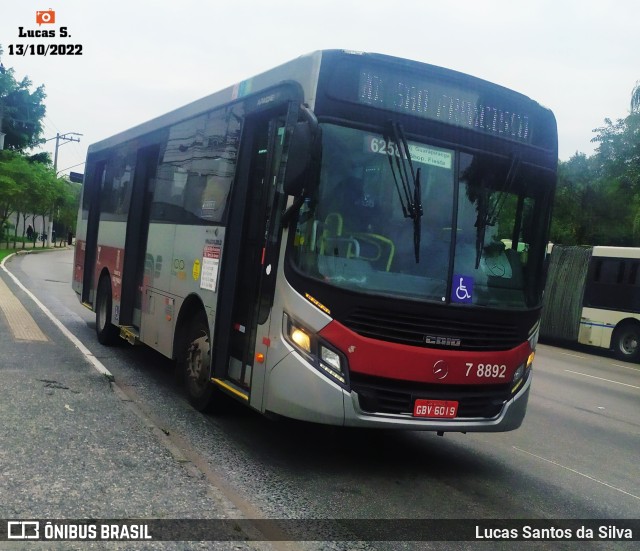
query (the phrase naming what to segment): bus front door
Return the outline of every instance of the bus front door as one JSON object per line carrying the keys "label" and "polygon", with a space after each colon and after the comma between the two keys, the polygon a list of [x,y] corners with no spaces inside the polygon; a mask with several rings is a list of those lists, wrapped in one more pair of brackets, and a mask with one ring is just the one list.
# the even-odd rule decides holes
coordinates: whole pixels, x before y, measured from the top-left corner
{"label": "bus front door", "polygon": [[266,330],[273,297],[280,232],[278,212],[283,209],[285,197],[276,190],[285,123],[284,114],[271,112],[270,116],[257,116],[247,119],[243,131],[244,148],[240,152],[236,185],[231,203],[224,254],[220,297],[224,297],[219,305],[213,343],[213,378],[228,389],[232,385],[234,394],[241,393],[247,400],[251,389],[253,407],[263,383],[264,371],[259,364],[264,364],[266,354],[255,356],[257,337]]}

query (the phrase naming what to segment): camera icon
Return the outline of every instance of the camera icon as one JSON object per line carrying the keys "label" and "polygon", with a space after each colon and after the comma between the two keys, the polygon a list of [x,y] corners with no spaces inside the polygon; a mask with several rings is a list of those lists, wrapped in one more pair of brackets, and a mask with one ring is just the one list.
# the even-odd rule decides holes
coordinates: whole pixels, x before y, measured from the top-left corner
{"label": "camera icon", "polygon": [[45,24],[55,24],[55,11],[51,9],[44,11],[36,11],[36,24],[40,25]]}

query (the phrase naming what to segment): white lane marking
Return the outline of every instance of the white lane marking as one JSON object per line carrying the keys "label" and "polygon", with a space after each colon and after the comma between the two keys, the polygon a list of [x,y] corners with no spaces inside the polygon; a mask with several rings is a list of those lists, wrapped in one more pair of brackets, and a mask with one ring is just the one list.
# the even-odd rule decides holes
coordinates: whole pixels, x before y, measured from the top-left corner
{"label": "white lane marking", "polygon": [[581,355],[574,354],[565,352],[561,352],[562,355],[564,355],[581,359],[589,359],[589,357]]}
{"label": "white lane marking", "polygon": [[[570,356],[573,358],[577,358],[581,360],[593,360],[595,356],[582,356],[578,354],[572,354],[569,352],[559,352],[564,356]],[[636,367],[631,367],[627,365],[617,364],[613,363],[610,365],[612,365],[616,367],[621,367],[625,369],[629,369],[632,371],[640,371],[640,369]]]}
{"label": "white lane marking", "polygon": [[607,382],[640,390],[640,387],[628,384],[607,379],[590,375],[584,373],[568,370],[563,370],[566,372],[579,375],[586,377],[595,379]]}
{"label": "white lane marking", "polygon": [[[580,359],[585,360],[592,360],[596,357],[574,354],[566,352],[560,352],[560,354]],[[640,368],[636,368],[628,366],[615,363],[612,363],[613,366],[631,370],[636,371],[640,371]]]}
{"label": "white lane marking", "polygon": [[640,371],[640,369],[632,367],[614,363],[611,365],[618,367],[625,368],[623,369],[628,369],[634,371]]}
{"label": "white lane marking", "polygon": [[543,457],[514,446],[511,447],[516,450],[561,468],[583,477],[587,479],[624,494],[640,501],[640,496],[638,496],[619,488],[590,476],[574,469],[565,466],[557,462]]}
{"label": "white lane marking", "polygon": [[61,323],[43,303],[20,282],[16,276],[9,272],[5,265],[5,261],[13,255],[9,255],[0,263],[0,267],[16,284],[20,288],[26,293],[43,312],[60,330],[80,351],[88,362],[92,364],[97,371],[111,381],[115,380],[112,373],[104,366],[82,342]]}

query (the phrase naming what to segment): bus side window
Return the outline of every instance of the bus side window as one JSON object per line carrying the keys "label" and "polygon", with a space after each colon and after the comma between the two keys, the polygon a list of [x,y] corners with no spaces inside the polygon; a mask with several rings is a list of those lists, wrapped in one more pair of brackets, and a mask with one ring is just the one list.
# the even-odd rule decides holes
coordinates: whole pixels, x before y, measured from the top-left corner
{"label": "bus side window", "polygon": [[603,261],[598,259],[595,263],[595,267],[593,279],[594,282],[599,282],[601,277],[602,267]]}
{"label": "bus side window", "polygon": [[156,185],[153,194],[151,213],[151,219],[158,221],[178,223],[182,221],[184,193],[187,179],[187,174],[180,168],[175,169],[170,165],[160,165],[158,170]]}
{"label": "bus side window", "polygon": [[102,212],[118,217],[127,216],[131,194],[131,183],[135,167],[135,158],[132,153],[127,152],[126,148],[114,155],[107,161],[101,184],[101,192],[102,196],[101,207]]}
{"label": "bus side window", "polygon": [[158,183],[154,195],[152,209],[152,219],[180,224],[202,224],[223,222],[231,187],[235,174],[242,117],[242,107],[235,106],[226,110],[217,110],[204,115],[175,124],[169,129],[167,139],[161,152],[158,173]]}
{"label": "bus side window", "polygon": [[631,285],[636,285],[639,283],[637,278],[638,274],[638,270],[639,264],[638,262],[632,262],[630,267],[629,274],[628,283]]}
{"label": "bus side window", "polygon": [[184,207],[186,217],[196,223],[203,222],[221,222],[229,191],[231,180],[229,179],[225,180],[212,175],[207,175],[189,174],[187,181],[185,192]]}
{"label": "bus side window", "polygon": [[205,178],[199,174],[193,173],[189,173],[184,191],[184,199],[183,204],[185,212],[185,222],[190,223],[196,222],[195,218],[200,216],[200,213],[202,205],[202,198],[205,182]]}

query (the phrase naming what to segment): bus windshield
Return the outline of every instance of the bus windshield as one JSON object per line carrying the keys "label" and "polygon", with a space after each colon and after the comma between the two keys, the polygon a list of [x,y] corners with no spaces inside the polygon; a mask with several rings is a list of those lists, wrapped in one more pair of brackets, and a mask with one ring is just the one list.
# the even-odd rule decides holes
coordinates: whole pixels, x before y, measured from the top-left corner
{"label": "bus windshield", "polygon": [[[323,150],[319,183],[312,196],[306,199],[299,213],[292,251],[294,265],[304,275],[334,286],[368,294],[380,294],[420,300],[519,309],[537,306],[541,299],[540,272],[553,178],[540,169],[519,161],[516,157],[495,156],[488,153],[470,153],[439,147],[409,139],[406,147],[399,147],[387,135],[330,124],[323,124]],[[416,171],[420,171],[420,193],[414,194],[415,180],[410,175],[403,180],[398,158],[408,154]],[[407,203],[414,197],[421,197],[421,205],[412,205],[414,215],[407,211]],[[421,213],[418,226],[415,219],[416,212]],[[403,186],[411,188],[407,194]]]}

